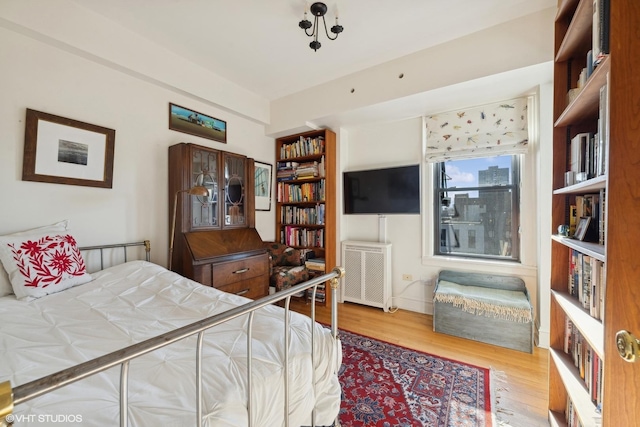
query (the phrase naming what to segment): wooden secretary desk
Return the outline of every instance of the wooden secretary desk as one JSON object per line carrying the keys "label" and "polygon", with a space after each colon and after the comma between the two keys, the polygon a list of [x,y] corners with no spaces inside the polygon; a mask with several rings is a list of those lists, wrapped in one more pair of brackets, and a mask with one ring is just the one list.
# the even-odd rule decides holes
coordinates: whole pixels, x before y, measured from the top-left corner
{"label": "wooden secretary desk", "polygon": [[[169,229],[171,233],[173,216],[173,203],[177,193],[176,223],[171,266],[171,270],[205,285],[253,299],[268,295],[269,277],[269,264],[267,252],[259,235],[255,229],[254,182],[254,161],[245,156],[188,143],[181,143],[169,147]],[[195,186],[203,186],[208,190],[209,196],[193,196],[185,192]]]}

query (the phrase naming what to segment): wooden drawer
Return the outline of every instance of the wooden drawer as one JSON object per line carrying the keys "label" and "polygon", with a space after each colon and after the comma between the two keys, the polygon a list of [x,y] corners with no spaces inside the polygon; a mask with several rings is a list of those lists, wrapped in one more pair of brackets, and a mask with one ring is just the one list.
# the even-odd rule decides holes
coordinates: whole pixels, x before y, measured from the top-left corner
{"label": "wooden drawer", "polygon": [[256,277],[247,279],[242,281],[221,286],[216,286],[216,288],[222,291],[239,295],[252,299],[256,299],[268,295],[268,276],[266,275]]}
{"label": "wooden drawer", "polygon": [[212,264],[212,286],[221,289],[223,286],[258,277],[267,281],[268,287],[268,275],[269,271],[268,256],[266,253],[249,257],[239,260]]}

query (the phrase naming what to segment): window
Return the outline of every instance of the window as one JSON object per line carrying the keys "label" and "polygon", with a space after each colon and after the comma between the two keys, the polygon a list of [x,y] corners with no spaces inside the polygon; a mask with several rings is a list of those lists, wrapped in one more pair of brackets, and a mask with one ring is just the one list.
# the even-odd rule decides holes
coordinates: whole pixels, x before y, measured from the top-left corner
{"label": "window", "polygon": [[435,163],[435,211],[434,220],[435,233],[434,254],[441,255],[519,261],[519,207],[520,159],[519,155],[503,155],[495,157],[485,157],[457,160]]}

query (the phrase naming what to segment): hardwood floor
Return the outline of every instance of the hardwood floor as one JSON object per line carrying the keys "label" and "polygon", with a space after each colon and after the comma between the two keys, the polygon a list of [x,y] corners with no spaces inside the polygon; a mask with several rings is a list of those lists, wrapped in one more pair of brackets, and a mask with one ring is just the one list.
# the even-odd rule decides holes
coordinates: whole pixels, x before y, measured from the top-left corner
{"label": "hardwood floor", "polygon": [[[417,350],[471,364],[504,372],[506,379],[505,389],[498,392],[501,397],[497,406],[500,410],[500,416],[512,427],[548,426],[548,350],[536,347],[531,354],[433,332],[431,315],[399,310],[394,313],[384,313],[381,309],[349,303],[338,304],[338,320],[339,328]],[[316,307],[316,320],[329,324],[331,320],[329,307]],[[310,305],[293,301],[290,308],[308,315],[310,311]]]}

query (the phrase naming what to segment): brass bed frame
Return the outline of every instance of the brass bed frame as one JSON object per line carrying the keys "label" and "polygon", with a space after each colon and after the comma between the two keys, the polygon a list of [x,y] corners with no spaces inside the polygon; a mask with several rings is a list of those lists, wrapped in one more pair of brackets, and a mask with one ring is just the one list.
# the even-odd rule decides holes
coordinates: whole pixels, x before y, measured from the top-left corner
{"label": "brass bed frame", "polygon": [[[335,267],[330,273],[319,276],[290,288],[245,304],[127,347],[13,388],[8,380],[0,384],[0,425],[11,415],[15,406],[62,387],[108,369],[117,365],[121,365],[120,382],[120,427],[128,427],[128,398],[127,394],[128,382],[129,362],[133,359],[178,341],[197,334],[196,355],[196,426],[202,427],[202,367],[201,360],[204,332],[215,326],[243,315],[249,314],[247,326],[247,406],[249,427],[253,426],[251,393],[252,353],[252,334],[253,318],[255,311],[261,308],[284,300],[285,332],[284,377],[284,416],[285,426],[289,427],[289,371],[288,367],[290,334],[289,325],[290,300],[293,295],[306,290],[312,289],[311,301],[315,301],[317,288],[322,282],[330,281],[331,291],[331,334],[336,344],[338,335],[337,307],[338,295],[338,282],[345,272],[342,267]],[[123,260],[127,262],[127,249],[131,247],[145,246],[145,261],[150,261],[150,242],[146,240],[140,242],[84,247],[79,248],[82,252],[99,251],[100,261],[100,269],[104,269],[104,250],[122,248],[124,253]],[[313,366],[315,359],[315,328],[311,327],[311,361]],[[315,304],[311,303],[311,322],[315,322]],[[315,426],[315,408],[311,415],[311,426]],[[312,370],[311,382],[315,385],[315,370]],[[333,426],[339,426],[337,416]]]}

